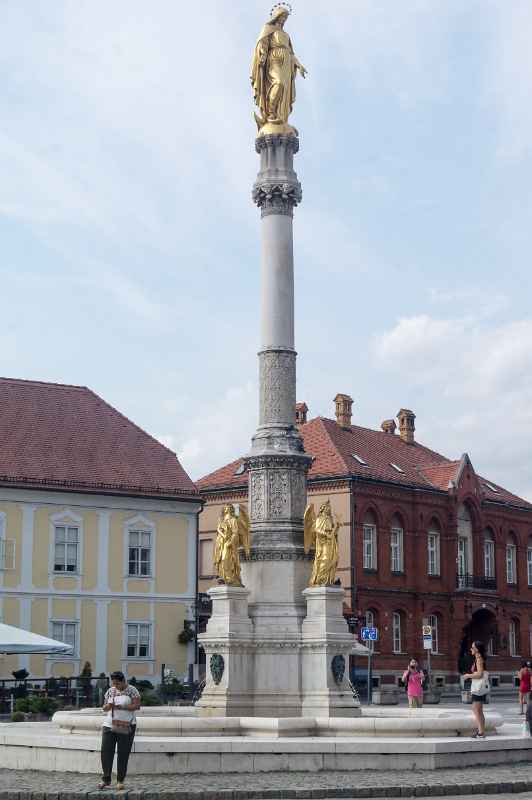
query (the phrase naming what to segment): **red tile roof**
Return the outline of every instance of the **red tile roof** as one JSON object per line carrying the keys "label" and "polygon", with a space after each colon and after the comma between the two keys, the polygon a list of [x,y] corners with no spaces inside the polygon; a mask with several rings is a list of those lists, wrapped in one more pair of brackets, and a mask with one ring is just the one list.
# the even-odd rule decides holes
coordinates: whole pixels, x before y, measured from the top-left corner
{"label": "red tile roof", "polygon": [[[309,480],[342,476],[364,478],[429,489],[448,491],[450,481],[457,477],[461,460],[452,461],[419,443],[407,444],[398,435],[356,426],[345,429],[330,419],[318,417],[299,427],[304,443],[305,449],[314,459],[309,474]],[[247,486],[248,474],[234,474],[243,461],[239,459],[200,479],[197,483],[200,492],[225,487],[237,488]],[[478,477],[480,486],[486,498],[509,503],[532,509],[532,504],[491,483],[498,491],[491,491],[483,478]]]}
{"label": "red tile roof", "polygon": [[175,454],[141,429],[86,387],[0,378],[0,485],[14,485],[97,492],[182,497],[199,495],[196,487],[179,463]]}

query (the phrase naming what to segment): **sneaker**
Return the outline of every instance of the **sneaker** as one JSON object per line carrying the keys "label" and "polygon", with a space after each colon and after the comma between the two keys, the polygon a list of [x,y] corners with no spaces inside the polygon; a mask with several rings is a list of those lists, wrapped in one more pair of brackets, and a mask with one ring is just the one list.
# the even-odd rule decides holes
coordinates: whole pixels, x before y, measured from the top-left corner
{"label": "sneaker", "polygon": [[122,791],[126,788],[125,787],[124,783],[118,782],[116,787],[118,791]]}
{"label": "sneaker", "polygon": [[478,730],[470,736],[474,739],[480,737],[480,734]]}
{"label": "sneaker", "polygon": [[103,781],[98,785],[98,790],[101,791],[110,788],[110,783]]}

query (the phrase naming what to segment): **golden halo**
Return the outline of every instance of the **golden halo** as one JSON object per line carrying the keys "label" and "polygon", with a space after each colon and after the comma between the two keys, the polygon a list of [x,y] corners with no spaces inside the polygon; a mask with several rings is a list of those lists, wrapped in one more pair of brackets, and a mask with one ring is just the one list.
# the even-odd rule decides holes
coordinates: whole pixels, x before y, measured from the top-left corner
{"label": "golden halo", "polygon": [[270,11],[270,15],[271,17],[276,9],[281,9],[285,11],[289,14],[291,14],[293,10],[291,5],[289,4],[291,3],[283,2],[279,2],[272,7]]}

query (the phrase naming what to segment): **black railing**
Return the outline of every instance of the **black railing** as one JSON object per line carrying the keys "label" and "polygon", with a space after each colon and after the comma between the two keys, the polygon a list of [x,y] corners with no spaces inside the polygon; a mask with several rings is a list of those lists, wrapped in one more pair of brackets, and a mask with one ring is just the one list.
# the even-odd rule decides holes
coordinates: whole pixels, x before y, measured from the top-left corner
{"label": "black railing", "polygon": [[483,575],[461,574],[457,574],[456,579],[456,584],[458,589],[472,589],[497,590],[497,582],[495,577],[488,577]]}

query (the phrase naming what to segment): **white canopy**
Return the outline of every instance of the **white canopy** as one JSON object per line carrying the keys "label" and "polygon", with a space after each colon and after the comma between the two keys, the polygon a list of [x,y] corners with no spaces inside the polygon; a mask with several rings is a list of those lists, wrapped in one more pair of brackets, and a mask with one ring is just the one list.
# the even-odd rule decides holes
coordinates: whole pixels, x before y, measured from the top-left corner
{"label": "white canopy", "polygon": [[19,654],[46,653],[51,654],[58,653],[66,653],[71,651],[71,646],[61,642],[12,626],[6,624],[0,623],[0,654]]}

